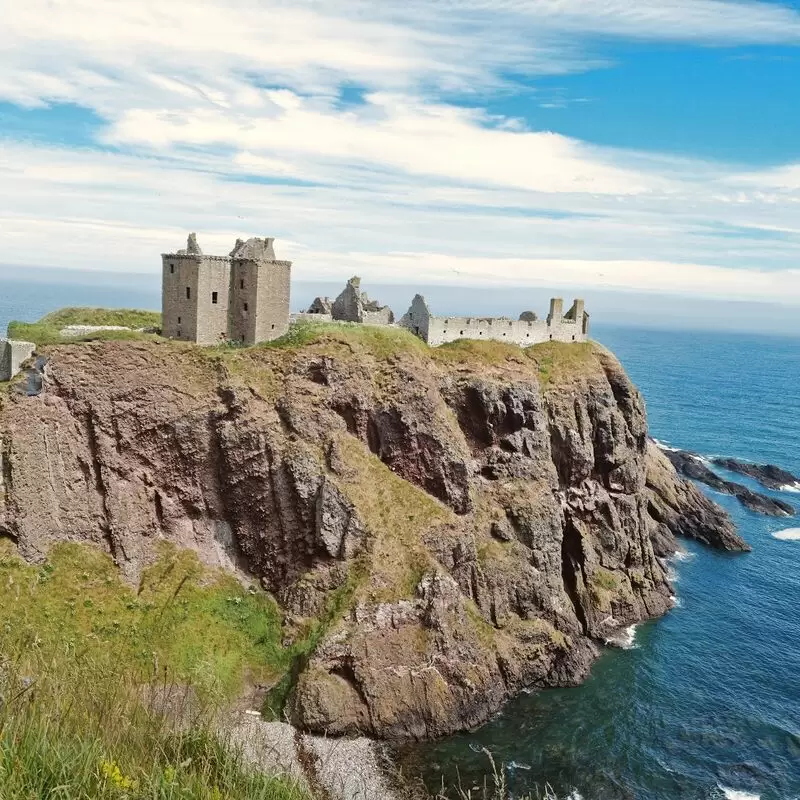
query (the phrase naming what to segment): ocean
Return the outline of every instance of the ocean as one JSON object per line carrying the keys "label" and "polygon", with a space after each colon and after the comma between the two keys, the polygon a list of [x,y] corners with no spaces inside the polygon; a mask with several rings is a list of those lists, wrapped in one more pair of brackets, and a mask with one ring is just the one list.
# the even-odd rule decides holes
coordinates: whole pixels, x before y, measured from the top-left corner
{"label": "ocean", "polygon": [[[732,515],[754,552],[727,556],[687,542],[686,556],[672,563],[679,606],[663,619],[636,627],[629,649],[608,649],[582,687],[525,695],[512,702],[499,717],[476,732],[416,746],[405,760],[406,768],[421,771],[430,787],[459,780],[466,789],[480,782],[490,766],[481,748],[487,748],[504,768],[514,794],[550,787],[561,800],[686,800],[713,798],[780,800],[800,798],[800,531],[800,521],[774,520],[747,512],[733,497],[714,496]],[[800,474],[800,338],[615,328],[598,323],[592,334],[616,353],[646,398],[652,434],[663,442],[706,455],[721,455],[774,463]],[[30,321],[66,304],[158,308],[156,277],[113,279],[99,276],[83,283],[40,280],[22,274],[5,282],[0,302],[0,329],[12,318]],[[800,506],[800,494],[784,496]]]}

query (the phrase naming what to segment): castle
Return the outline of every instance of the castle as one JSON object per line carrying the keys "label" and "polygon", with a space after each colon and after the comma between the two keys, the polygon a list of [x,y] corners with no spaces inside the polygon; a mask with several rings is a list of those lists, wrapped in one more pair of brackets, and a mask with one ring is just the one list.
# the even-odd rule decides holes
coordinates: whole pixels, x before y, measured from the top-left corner
{"label": "castle", "polygon": [[[276,260],[272,238],[238,239],[229,256],[204,255],[194,234],[190,234],[186,249],[163,255],[162,332],[165,337],[209,345],[231,340],[250,345],[280,337],[288,331],[290,321],[337,321],[378,325],[395,325],[392,309],[370,298],[361,288],[360,278],[352,277],[337,298],[317,297],[306,312],[289,315],[291,262]],[[540,320],[533,311],[523,312],[517,320],[506,317],[435,317],[422,294],[417,294],[399,324],[433,347],[461,339],[494,340],[517,344],[524,347],[548,341],[581,342],[588,340],[589,318],[582,300],[576,300],[565,314],[562,299],[551,299],[548,317]]]}
{"label": "castle", "polygon": [[196,236],[193,232],[188,238],[187,247],[175,253],[162,255],[162,332],[165,337],[209,345],[227,341],[235,341],[250,345],[280,337],[288,332],[291,262],[276,260],[272,238],[237,239],[235,246],[228,256],[204,255],[197,242]]}

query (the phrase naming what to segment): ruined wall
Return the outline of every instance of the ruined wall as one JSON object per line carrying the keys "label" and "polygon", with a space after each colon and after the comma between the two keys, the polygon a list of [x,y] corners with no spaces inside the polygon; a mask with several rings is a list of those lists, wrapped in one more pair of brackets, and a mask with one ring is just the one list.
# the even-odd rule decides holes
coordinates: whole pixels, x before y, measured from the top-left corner
{"label": "ruined wall", "polygon": [[332,315],[334,319],[339,321],[362,322],[361,316],[362,312],[361,303],[360,278],[354,276],[347,283],[343,291],[337,296],[332,305]]}
{"label": "ruined wall", "polygon": [[401,320],[399,324],[429,343],[430,325],[432,315],[425,299],[422,295],[416,294],[409,309]]}
{"label": "ruined wall", "polygon": [[23,363],[33,356],[36,348],[36,344],[30,342],[18,340],[0,339],[0,381],[6,381],[10,380],[18,374]]}
{"label": "ruined wall", "polygon": [[255,339],[256,306],[258,274],[258,264],[250,259],[233,259],[231,266],[230,297],[229,328],[229,338],[233,341],[244,343],[253,343]]}
{"label": "ruined wall", "polygon": [[310,312],[296,312],[290,314],[290,323],[304,322],[321,323],[328,323],[333,322],[333,318],[331,314],[318,312]]}
{"label": "ruined wall", "polygon": [[[330,307],[330,312],[334,320],[340,321],[379,325],[387,325],[394,324],[395,319],[391,308],[369,298],[368,293],[360,291],[361,279],[357,276],[353,276],[347,283],[344,289],[333,302]],[[318,307],[322,308],[321,302],[324,298],[317,298],[309,311]]]}
{"label": "ruined wall", "polygon": [[441,317],[433,316],[423,297],[417,294],[407,314],[401,320],[400,324],[422,338],[432,347],[461,339],[491,340],[507,342],[525,347],[548,341],[577,342],[586,341],[588,332],[588,316],[584,311],[583,301],[576,301],[568,313],[577,316],[578,320],[562,315],[563,301],[559,299],[552,300],[550,314],[547,320],[534,320],[528,312],[525,319],[513,320],[509,318],[469,317]]}

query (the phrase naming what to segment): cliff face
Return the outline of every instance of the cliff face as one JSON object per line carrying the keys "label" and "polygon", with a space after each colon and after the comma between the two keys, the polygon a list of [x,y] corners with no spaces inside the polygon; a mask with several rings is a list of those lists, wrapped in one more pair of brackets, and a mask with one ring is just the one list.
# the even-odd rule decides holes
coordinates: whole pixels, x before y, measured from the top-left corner
{"label": "cliff face", "polygon": [[546,345],[527,351],[475,343],[431,352],[410,336],[362,331],[328,334],[296,348],[211,351],[165,343],[98,343],[60,347],[49,352],[42,394],[29,397],[12,391],[3,404],[3,530],[29,559],[40,559],[56,540],[89,541],[108,549],[133,581],[161,538],[198,551],[205,560],[257,575],[285,608],[287,643],[316,631],[307,658],[299,659],[288,709],[298,725],[335,734],[359,731],[382,737],[432,737],[479,724],[522,688],[572,684],[584,678],[602,640],[628,624],[667,612],[672,591],[659,558],[676,549],[676,533],[729,549],[745,549],[724,513],[687,482],[648,443],[643,401],[611,354],[595,345]]}

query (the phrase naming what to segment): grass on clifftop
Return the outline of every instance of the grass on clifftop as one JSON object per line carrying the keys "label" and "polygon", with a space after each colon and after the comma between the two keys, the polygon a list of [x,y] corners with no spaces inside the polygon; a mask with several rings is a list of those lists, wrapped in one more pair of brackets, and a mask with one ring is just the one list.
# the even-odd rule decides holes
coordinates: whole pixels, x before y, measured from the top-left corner
{"label": "grass on clifftop", "polygon": [[218,708],[240,691],[244,681],[270,681],[287,666],[280,642],[280,621],[275,603],[261,591],[244,589],[234,578],[202,567],[193,553],[165,549],[158,562],[146,571],[137,589],[124,584],[109,557],[87,545],[65,544],[56,547],[45,564],[35,567],[22,562],[7,541],[0,550],[0,796],[5,800],[28,800],[32,798],[162,800],[307,800],[306,794],[284,779],[263,775],[244,763],[211,727]]}
{"label": "grass on clifftop", "polygon": [[[13,321],[8,324],[8,334],[9,338],[33,342],[40,346],[94,339],[136,339],[147,338],[147,334],[138,333],[135,329],[142,328],[161,328],[161,313],[150,311],[125,309],[75,308],[69,307],[50,313],[35,323]],[[87,337],[69,338],[62,337],[60,331],[69,325],[114,326],[132,327],[133,331],[114,331],[98,332]]]}

